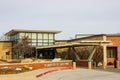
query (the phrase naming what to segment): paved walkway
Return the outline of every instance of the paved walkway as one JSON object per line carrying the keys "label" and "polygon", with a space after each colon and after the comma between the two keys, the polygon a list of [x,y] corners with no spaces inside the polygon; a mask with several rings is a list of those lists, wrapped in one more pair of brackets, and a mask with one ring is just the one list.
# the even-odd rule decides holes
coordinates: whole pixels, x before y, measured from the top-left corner
{"label": "paved walkway", "polygon": [[27,72],[16,74],[12,74],[4,75],[0,75],[0,80],[32,80],[36,79],[36,75],[37,75],[46,71],[53,69],[54,68],[45,68],[47,69],[43,69],[35,70]]}
{"label": "paved walkway", "polygon": [[82,69],[75,69],[77,70],[72,70],[62,71],[50,74],[44,77],[39,79],[34,79],[37,80],[120,80],[120,73],[117,73],[105,71],[94,70]]}
{"label": "paved walkway", "polygon": [[120,80],[120,72],[119,72],[120,70],[118,69],[117,68],[118,72],[113,72],[97,69],[96,70],[94,69],[95,70],[83,69],[79,68],[75,70],[65,70],[53,72],[37,78],[36,75],[37,75],[44,72],[55,69],[56,68],[49,68],[45,69],[41,69],[28,72],[18,74],[6,75],[0,75],[0,80]]}

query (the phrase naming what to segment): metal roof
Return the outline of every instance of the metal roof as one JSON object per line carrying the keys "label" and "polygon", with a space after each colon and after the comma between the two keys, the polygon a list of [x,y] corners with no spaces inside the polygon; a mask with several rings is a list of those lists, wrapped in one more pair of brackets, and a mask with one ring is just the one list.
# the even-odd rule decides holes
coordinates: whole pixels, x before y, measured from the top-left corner
{"label": "metal roof", "polygon": [[56,33],[54,34],[59,33],[62,31],[52,30],[31,30],[19,29],[13,29],[11,30],[4,35],[9,35],[7,36],[11,35],[21,32],[27,32],[30,33],[28,32],[39,33]]}

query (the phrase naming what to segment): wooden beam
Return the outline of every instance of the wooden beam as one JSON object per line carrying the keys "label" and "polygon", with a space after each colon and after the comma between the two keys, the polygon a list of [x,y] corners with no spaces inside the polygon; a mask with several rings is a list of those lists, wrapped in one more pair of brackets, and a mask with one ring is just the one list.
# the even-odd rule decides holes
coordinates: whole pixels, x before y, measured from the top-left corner
{"label": "wooden beam", "polygon": [[94,46],[93,50],[88,59],[89,60],[91,60],[92,59],[94,54],[96,50],[96,46]]}
{"label": "wooden beam", "polygon": [[80,58],[77,53],[77,52],[73,46],[72,48],[75,53],[76,54],[74,54],[77,60],[80,60]]}

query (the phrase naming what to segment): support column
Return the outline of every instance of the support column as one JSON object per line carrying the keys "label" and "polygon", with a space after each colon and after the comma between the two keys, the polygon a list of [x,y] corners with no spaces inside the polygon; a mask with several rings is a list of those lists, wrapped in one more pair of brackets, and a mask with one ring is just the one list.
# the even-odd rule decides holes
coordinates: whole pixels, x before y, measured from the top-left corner
{"label": "support column", "polygon": [[103,44],[103,69],[106,69],[107,65],[107,48],[106,44]]}
{"label": "support column", "polygon": [[37,48],[36,50],[36,59],[38,55],[38,53]]}
{"label": "support column", "polygon": [[117,60],[116,64],[117,62],[117,68],[119,69],[120,68],[119,65],[119,61]]}
{"label": "support column", "polygon": [[92,62],[90,61],[88,61],[88,69],[92,69]]}
{"label": "support column", "polygon": [[58,58],[58,53],[56,48],[54,49],[55,53],[55,57],[53,58]]}
{"label": "support column", "polygon": [[73,68],[75,71],[76,67],[76,62],[73,61]]}

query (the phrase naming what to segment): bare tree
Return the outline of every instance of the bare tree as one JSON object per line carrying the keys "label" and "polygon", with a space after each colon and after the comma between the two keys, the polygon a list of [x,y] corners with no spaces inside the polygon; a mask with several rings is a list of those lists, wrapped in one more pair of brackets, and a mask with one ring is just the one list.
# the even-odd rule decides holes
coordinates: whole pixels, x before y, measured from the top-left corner
{"label": "bare tree", "polygon": [[32,53],[32,48],[29,44],[29,38],[24,36],[25,37],[22,37],[21,41],[13,46],[14,52],[19,54],[21,57],[22,58],[24,58],[26,54],[27,55],[31,55]]}

